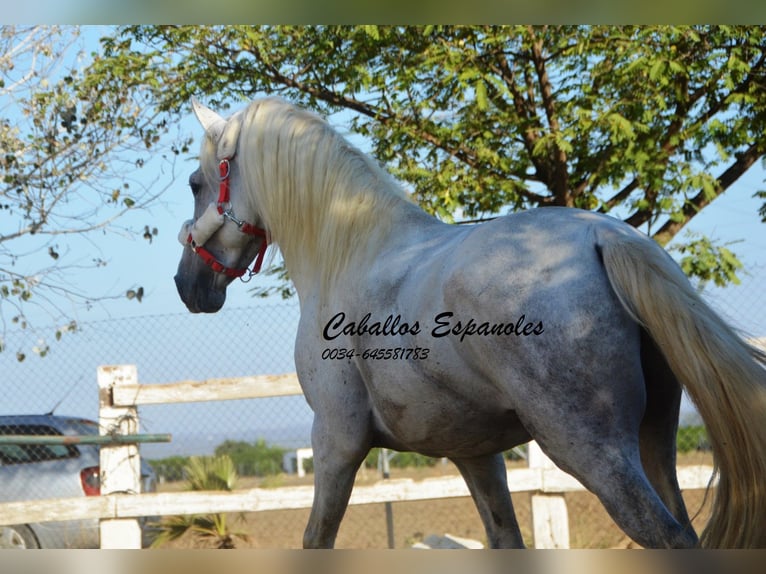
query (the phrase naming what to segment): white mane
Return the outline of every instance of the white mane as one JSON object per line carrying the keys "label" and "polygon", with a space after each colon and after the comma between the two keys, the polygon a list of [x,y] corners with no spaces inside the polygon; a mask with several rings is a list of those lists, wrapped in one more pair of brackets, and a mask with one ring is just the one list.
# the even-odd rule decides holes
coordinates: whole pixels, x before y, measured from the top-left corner
{"label": "white mane", "polygon": [[278,98],[255,100],[238,118],[242,123],[236,159],[240,162],[251,210],[259,214],[274,243],[279,246],[292,277],[320,277],[320,287],[325,294],[351,262],[370,254],[371,243],[381,239],[390,230],[391,212],[394,206],[410,199],[388,173],[333,130],[325,120]]}

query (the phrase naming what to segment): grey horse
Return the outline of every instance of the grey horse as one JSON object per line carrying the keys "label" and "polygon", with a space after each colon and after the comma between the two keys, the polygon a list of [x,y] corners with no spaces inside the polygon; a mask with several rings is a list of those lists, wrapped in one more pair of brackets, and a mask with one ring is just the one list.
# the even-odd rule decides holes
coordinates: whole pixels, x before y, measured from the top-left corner
{"label": "grey horse", "polygon": [[[509,494],[502,452],[534,438],[553,461],[596,494],[616,523],[641,546],[660,548],[735,548],[766,547],[766,356],[749,345],[701,300],[673,260],[649,238],[614,218],[574,209],[543,207],[472,226],[448,225],[423,212],[379,165],[351,145],[318,116],[271,96],[254,102],[227,119],[195,101],[192,106],[205,131],[199,166],[190,179],[195,205],[194,218],[184,224],[179,238],[185,246],[175,279],[181,297],[191,312],[215,312],[224,304],[227,287],[234,278],[260,269],[267,243],[278,246],[300,299],[301,316],[295,347],[296,370],[306,398],[313,411],[315,498],[304,537],[304,547],[332,547],[349,499],[357,469],[371,448],[378,446],[452,459],[469,487],[492,547],[524,546]],[[687,390],[707,425],[719,476],[710,520],[699,539],[690,522],[675,475],[675,441],[682,388]]]}

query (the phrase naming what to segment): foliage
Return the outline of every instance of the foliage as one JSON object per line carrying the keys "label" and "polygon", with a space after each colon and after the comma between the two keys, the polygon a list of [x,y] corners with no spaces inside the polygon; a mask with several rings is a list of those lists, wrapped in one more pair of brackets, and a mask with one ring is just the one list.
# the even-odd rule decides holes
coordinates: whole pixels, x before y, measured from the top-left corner
{"label": "foliage", "polygon": [[509,461],[513,461],[526,460],[528,455],[528,448],[526,444],[524,444],[516,447],[503,453],[505,459]]}
{"label": "foliage", "polygon": [[149,461],[156,474],[164,480],[169,481],[178,481],[184,479],[184,467],[189,463],[189,458],[182,456],[174,456],[161,459],[153,460]]}
{"label": "foliage", "polygon": [[766,223],[766,191],[760,191],[755,192],[754,196],[765,200],[763,205],[759,209],[759,214],[761,218],[761,222]]}
{"label": "foliage", "polygon": [[[228,515],[224,513],[203,515],[185,515],[168,517],[159,524],[159,533],[152,543],[152,547],[159,547],[190,533],[204,543],[218,549],[234,549],[237,538],[247,539],[247,534],[232,531],[229,526]],[[207,491],[211,490],[228,491],[234,490],[237,479],[237,474],[231,459],[225,455],[214,457],[190,457],[184,468],[187,484],[187,490],[198,491]]]}
{"label": "foliage", "polygon": [[[389,463],[391,468],[405,468],[412,467],[416,468],[425,467],[431,467],[436,465],[439,459],[412,452],[403,452],[389,451],[390,458]],[[374,448],[370,450],[364,462],[364,466],[371,469],[378,468],[380,452],[381,448]]]}
{"label": "foliage", "polygon": [[214,490],[233,491],[238,477],[234,464],[231,458],[225,455],[216,455],[212,457],[200,456],[191,456],[185,468],[185,474],[188,490],[198,491],[203,490]]}
{"label": "foliage", "polygon": [[688,275],[698,279],[698,287],[700,291],[711,280],[716,286],[724,286],[730,282],[738,285],[740,281],[736,274],[744,266],[726,246],[716,246],[707,236],[698,236],[687,243],[671,249],[677,251],[683,255],[680,261],[681,268]]}
{"label": "foliage", "polygon": [[[223,457],[230,460],[237,475],[264,477],[277,475],[282,472],[283,457],[287,449],[267,444],[263,438],[252,443],[235,440],[226,440],[215,448],[214,457]],[[156,473],[168,481],[189,480],[188,469],[199,463],[195,463],[192,458],[183,456],[173,456],[162,459],[152,460],[151,464]]]}
{"label": "foliage", "polygon": [[279,474],[282,470],[283,457],[287,449],[268,445],[264,439],[259,439],[253,443],[242,441],[227,440],[214,450],[216,456],[228,456],[241,476],[256,476],[261,477]]}
{"label": "foliage", "polygon": [[131,174],[160,153],[159,137],[168,130],[164,119],[144,103],[145,87],[106,81],[98,65],[99,55],[88,53],[79,27],[33,26],[1,26],[0,31],[0,139],[0,321],[24,327],[28,326],[28,305],[38,305],[59,326],[55,336],[76,330],[70,310],[61,308],[60,300],[89,306],[95,301],[126,296],[141,301],[144,289],[136,287],[105,295],[83,292],[71,286],[71,274],[87,269],[107,266],[109,257],[99,254],[96,241],[90,240],[88,254],[70,247],[75,238],[86,238],[109,231],[151,240],[159,231],[150,223],[136,230],[119,224],[127,216],[151,204],[160,192],[138,182]]}
{"label": "foliage", "polygon": [[[203,95],[219,108],[265,93],[278,94],[327,114],[346,111],[338,121],[370,140],[373,154],[411,188],[422,207],[446,220],[489,217],[497,213],[540,206],[561,205],[608,212],[646,230],[663,246],[766,153],[766,30],[756,26],[322,26],[299,27],[285,26],[137,26],[121,29],[117,37],[106,41],[107,60],[145,50],[156,67],[141,68],[169,88],[159,93],[161,109],[185,110],[190,94]],[[708,274],[707,258],[720,258],[724,252],[696,244],[699,261],[686,269]],[[724,280],[736,278],[736,266],[722,265]]]}
{"label": "foliage", "polygon": [[710,450],[710,445],[708,439],[706,430],[704,426],[684,426],[678,428],[677,441],[677,452],[681,453],[685,453],[696,450]]}

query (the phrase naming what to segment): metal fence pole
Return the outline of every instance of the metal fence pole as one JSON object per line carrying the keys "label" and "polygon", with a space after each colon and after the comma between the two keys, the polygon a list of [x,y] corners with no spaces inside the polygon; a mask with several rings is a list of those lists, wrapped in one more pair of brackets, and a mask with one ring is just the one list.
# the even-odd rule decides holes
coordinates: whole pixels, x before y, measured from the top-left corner
{"label": "metal fence pole", "polygon": [[[394,531],[392,503],[389,501],[384,502],[386,522],[388,549],[395,549],[395,544]],[[382,473],[383,479],[390,479],[390,467],[389,462],[388,449],[382,448],[381,447],[379,455],[381,460]]]}

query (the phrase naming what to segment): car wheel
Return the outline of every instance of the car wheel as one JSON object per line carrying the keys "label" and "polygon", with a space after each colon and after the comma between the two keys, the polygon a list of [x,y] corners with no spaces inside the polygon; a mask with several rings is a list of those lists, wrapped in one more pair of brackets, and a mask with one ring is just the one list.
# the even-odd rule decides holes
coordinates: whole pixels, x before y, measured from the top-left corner
{"label": "car wheel", "polygon": [[38,549],[39,545],[33,533],[27,526],[21,525],[15,525],[13,526],[0,526],[0,548],[5,549]]}

